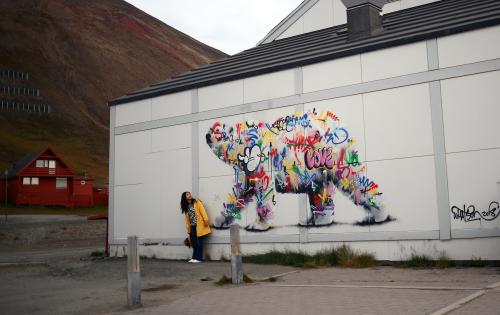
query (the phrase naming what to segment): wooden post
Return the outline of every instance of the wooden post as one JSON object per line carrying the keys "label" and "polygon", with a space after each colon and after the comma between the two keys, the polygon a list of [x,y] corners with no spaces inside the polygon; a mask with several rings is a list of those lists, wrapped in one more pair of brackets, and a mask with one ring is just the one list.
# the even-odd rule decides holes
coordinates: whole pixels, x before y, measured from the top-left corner
{"label": "wooden post", "polygon": [[243,281],[243,276],[242,259],[240,249],[240,228],[237,223],[233,223],[230,227],[231,251],[231,266],[232,284],[239,284]]}
{"label": "wooden post", "polygon": [[135,307],[141,305],[141,295],[140,272],[140,264],[138,252],[138,236],[129,236],[128,239],[128,299],[127,299],[129,307]]}

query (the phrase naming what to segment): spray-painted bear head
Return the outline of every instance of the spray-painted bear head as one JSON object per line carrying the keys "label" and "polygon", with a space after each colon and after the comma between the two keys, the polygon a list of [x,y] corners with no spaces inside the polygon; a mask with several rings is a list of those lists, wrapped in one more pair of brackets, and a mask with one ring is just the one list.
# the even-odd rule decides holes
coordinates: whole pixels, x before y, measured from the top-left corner
{"label": "spray-painted bear head", "polygon": [[206,135],[206,139],[207,143],[218,158],[231,165],[236,166],[248,174],[260,170],[261,163],[264,158],[265,153],[262,148],[262,136],[258,131],[265,125],[262,123],[253,123],[247,122],[243,124],[236,124],[236,128],[217,122],[209,129]]}

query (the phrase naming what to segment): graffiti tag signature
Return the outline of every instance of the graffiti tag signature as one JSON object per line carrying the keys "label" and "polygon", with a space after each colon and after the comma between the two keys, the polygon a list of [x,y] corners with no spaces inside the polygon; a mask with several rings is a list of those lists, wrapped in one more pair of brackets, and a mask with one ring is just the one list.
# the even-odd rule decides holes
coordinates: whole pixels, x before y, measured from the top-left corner
{"label": "graffiti tag signature", "polygon": [[495,219],[499,216],[500,212],[500,205],[497,201],[492,201],[489,205],[488,210],[480,211],[476,210],[475,206],[471,205],[467,206],[465,205],[461,208],[454,206],[451,209],[452,214],[454,219],[469,222],[483,219],[481,220],[491,221]]}

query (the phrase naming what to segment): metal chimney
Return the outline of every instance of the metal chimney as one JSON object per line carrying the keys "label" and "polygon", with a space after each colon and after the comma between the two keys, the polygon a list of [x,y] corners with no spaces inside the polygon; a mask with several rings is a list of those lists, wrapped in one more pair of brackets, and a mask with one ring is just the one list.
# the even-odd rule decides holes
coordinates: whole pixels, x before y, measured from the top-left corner
{"label": "metal chimney", "polygon": [[342,0],[347,9],[347,26],[348,40],[353,40],[365,38],[381,33],[383,30],[381,12],[383,5],[388,1],[384,0]]}

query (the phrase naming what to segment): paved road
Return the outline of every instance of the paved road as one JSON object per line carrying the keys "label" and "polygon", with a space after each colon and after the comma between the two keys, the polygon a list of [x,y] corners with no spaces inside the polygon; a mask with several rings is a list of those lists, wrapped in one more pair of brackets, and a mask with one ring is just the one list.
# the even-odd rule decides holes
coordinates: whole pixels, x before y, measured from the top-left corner
{"label": "paved road", "polygon": [[500,314],[500,272],[495,268],[480,268],[433,270],[417,270],[386,267],[364,269],[353,269],[331,268],[299,271],[287,274],[274,283],[269,282],[237,286],[229,285],[225,287],[211,290],[161,306],[136,310],[134,314],[284,314],[288,315],[299,314],[403,314],[407,315],[418,314],[475,314],[496,315]]}

